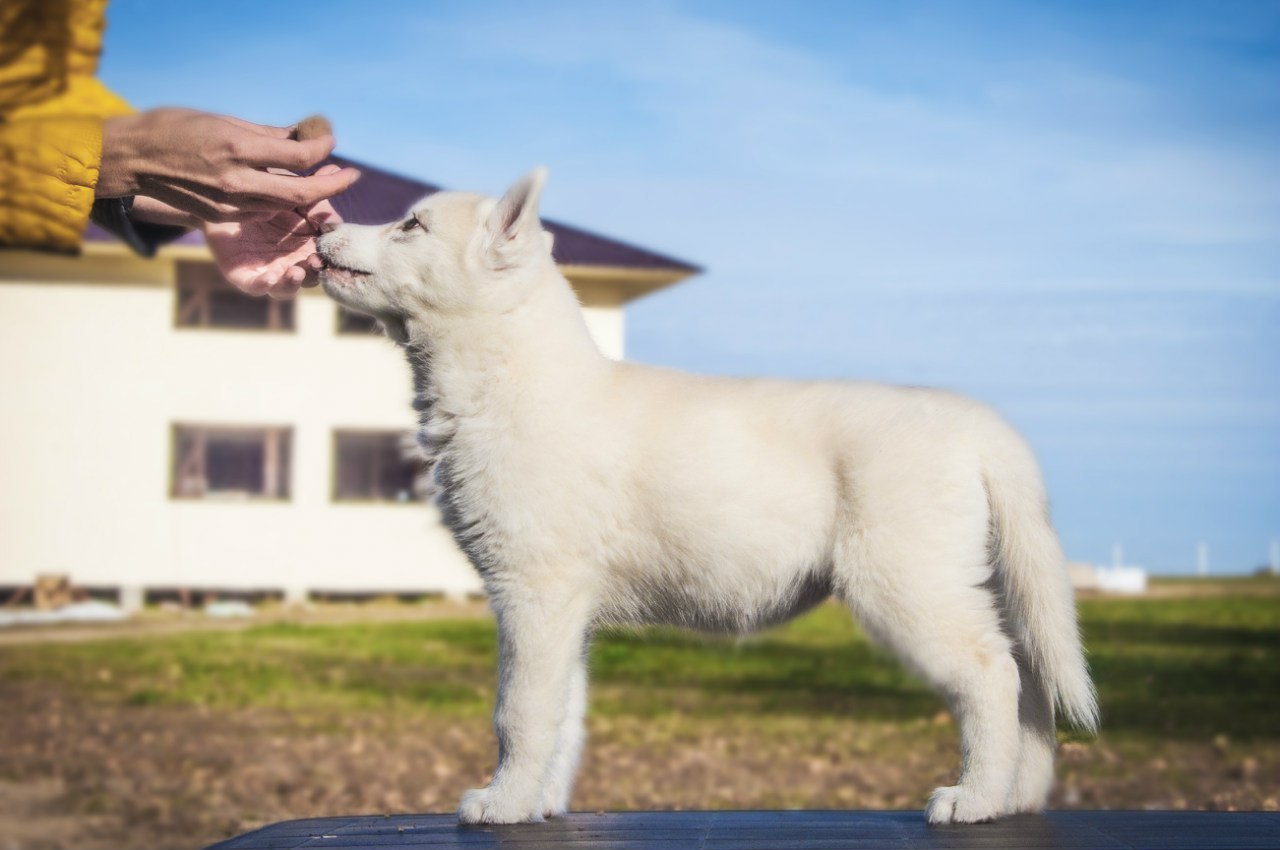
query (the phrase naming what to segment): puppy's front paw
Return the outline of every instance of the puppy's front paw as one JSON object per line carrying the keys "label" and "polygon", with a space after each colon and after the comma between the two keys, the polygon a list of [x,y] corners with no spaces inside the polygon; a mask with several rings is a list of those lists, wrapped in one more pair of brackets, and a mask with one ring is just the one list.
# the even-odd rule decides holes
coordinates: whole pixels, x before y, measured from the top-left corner
{"label": "puppy's front paw", "polygon": [[491,786],[481,789],[471,789],[464,794],[458,809],[458,821],[463,824],[506,824],[526,822],[539,822],[544,820],[540,806],[523,804],[519,801],[497,792]]}
{"label": "puppy's front paw", "polygon": [[928,823],[938,825],[945,824],[976,823],[993,820],[1003,814],[1000,806],[984,800],[963,785],[936,788],[931,796],[925,812]]}
{"label": "puppy's front paw", "polygon": [[568,811],[569,796],[568,789],[559,786],[560,784],[549,780],[544,786],[542,794],[541,810],[543,815],[548,818],[564,815]]}

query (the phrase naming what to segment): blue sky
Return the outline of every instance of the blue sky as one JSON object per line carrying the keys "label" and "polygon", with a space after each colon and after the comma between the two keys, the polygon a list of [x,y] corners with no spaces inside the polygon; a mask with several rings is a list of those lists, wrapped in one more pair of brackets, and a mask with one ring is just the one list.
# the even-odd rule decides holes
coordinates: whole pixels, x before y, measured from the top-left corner
{"label": "blue sky", "polygon": [[640,361],[726,374],[866,378],[949,387],[990,402],[1023,430],[1041,457],[1069,557],[1104,562],[1118,541],[1131,561],[1164,573],[1193,570],[1197,543],[1207,542],[1214,571],[1244,571],[1264,562],[1280,530],[1280,3],[557,3],[170,3],[113,1],[101,76],[136,106],[188,105],[281,125],[318,110],[333,119],[343,154],[447,186],[497,192],[534,163],[551,166],[545,214],[700,263],[708,273],[628,308],[628,356]]}

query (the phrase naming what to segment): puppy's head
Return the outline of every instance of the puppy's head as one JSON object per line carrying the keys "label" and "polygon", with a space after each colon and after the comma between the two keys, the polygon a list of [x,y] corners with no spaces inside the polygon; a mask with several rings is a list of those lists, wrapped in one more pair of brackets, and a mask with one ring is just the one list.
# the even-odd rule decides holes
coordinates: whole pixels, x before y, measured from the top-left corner
{"label": "puppy's head", "polygon": [[447,320],[450,316],[505,312],[521,302],[538,280],[537,272],[551,262],[551,235],[542,230],[536,209],[547,170],[538,167],[516,182],[499,201],[466,193],[442,192],[425,197],[401,220],[378,226],[343,224],[318,239],[317,251],[325,263],[319,278],[326,292],[345,307],[380,318],[393,336],[400,336],[408,319],[430,317]]}

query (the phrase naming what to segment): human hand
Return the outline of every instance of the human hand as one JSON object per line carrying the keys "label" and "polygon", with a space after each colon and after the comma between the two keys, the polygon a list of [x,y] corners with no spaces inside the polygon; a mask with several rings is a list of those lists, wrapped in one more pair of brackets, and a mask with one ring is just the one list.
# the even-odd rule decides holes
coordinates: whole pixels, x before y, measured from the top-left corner
{"label": "human hand", "polygon": [[[206,242],[220,271],[226,279],[240,290],[253,295],[267,294],[276,299],[292,298],[301,286],[307,284],[307,272],[319,269],[322,263],[315,252],[316,236],[341,223],[341,218],[326,199],[301,210],[292,209],[240,222],[206,223],[203,227]],[[316,172],[316,176],[327,176],[341,171],[337,165],[326,165]]]}
{"label": "human hand", "polygon": [[207,222],[242,222],[261,217],[270,218],[297,209],[308,210],[349,187],[360,175],[354,168],[338,168],[303,177],[278,171],[307,172],[328,157],[334,145],[332,134],[309,140],[290,140],[288,129],[258,125],[230,117],[177,108],[164,108],[106,120],[103,127],[103,157],[96,193],[99,198],[146,195]]}

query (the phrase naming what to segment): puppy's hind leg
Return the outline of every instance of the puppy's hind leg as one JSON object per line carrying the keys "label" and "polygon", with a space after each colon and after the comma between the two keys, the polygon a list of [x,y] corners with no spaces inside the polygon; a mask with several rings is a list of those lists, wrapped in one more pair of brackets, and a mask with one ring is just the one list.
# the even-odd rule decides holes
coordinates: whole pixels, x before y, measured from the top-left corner
{"label": "puppy's hind leg", "polygon": [[848,567],[855,573],[841,593],[867,631],[895,651],[906,664],[917,671],[946,698],[959,722],[963,770],[956,786],[937,788],[925,812],[930,823],[969,823],[990,820],[1011,812],[1010,798],[1020,747],[1018,716],[1019,676],[1009,640],[1001,630],[995,599],[985,588],[965,582],[982,568],[951,561],[960,553],[920,546],[927,533],[913,541],[906,534],[878,549],[863,537],[859,563]]}
{"label": "puppy's hind leg", "polygon": [[1054,760],[1057,744],[1053,700],[1043,679],[1020,655],[1018,659],[1021,687],[1019,700],[1020,754],[1014,783],[1012,805],[1014,812],[1037,812],[1043,808],[1054,780]]}

